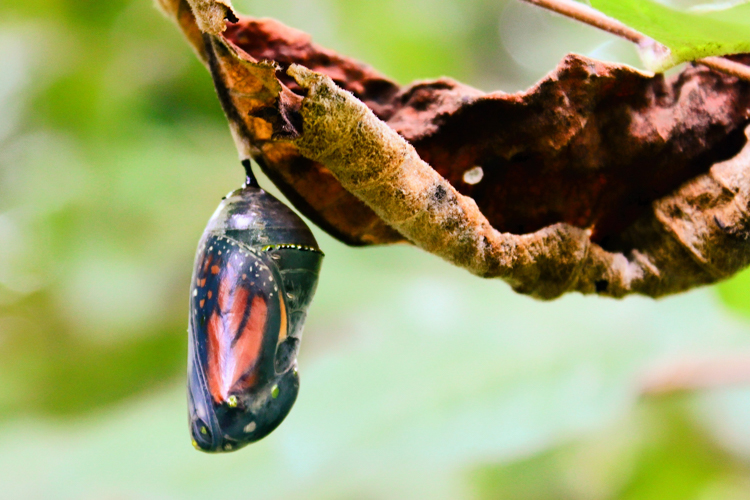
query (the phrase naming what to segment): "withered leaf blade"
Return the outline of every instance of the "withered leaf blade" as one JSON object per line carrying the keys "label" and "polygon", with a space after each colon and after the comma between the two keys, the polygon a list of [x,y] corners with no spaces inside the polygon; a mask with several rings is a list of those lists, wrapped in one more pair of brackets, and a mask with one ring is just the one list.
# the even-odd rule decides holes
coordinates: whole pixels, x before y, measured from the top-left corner
{"label": "withered leaf blade", "polygon": [[[331,77],[338,86],[350,91],[417,148],[419,155],[462,193],[472,197],[496,230],[526,234],[561,221],[593,231],[592,240],[606,245],[651,207],[651,203],[670,192],[689,179],[708,170],[712,164],[735,155],[744,144],[750,94],[746,83],[703,68],[690,68],[669,82],[660,75],[651,77],[626,66],[599,62],[573,55],[566,57],[555,71],[527,92],[516,94],[484,93],[448,79],[419,83],[401,90],[372,70],[312,44],[309,36],[270,20],[245,19],[229,27],[224,36],[257,60],[275,60],[283,71],[294,62]],[[485,175],[476,185],[464,182],[464,173],[479,165]],[[300,92],[282,70],[279,78],[293,91]],[[268,170],[279,170],[267,163]]]}
{"label": "withered leaf blade", "polygon": [[[445,86],[436,89],[432,82],[415,86],[403,93],[404,105],[388,123],[415,146],[421,157],[464,194],[472,197],[495,229],[524,235],[560,221],[592,230],[592,240],[612,249],[621,232],[651,208],[651,204],[716,163],[734,156],[744,145],[750,95],[747,84],[703,68],[690,68],[669,82],[660,75],[650,77],[627,67],[570,55],[563,60],[556,70],[529,91],[513,95],[494,93],[466,99]],[[476,166],[482,167],[484,177],[476,185],[465,182],[464,173]],[[415,113],[413,103],[431,103],[434,109]],[[415,127],[414,120],[428,126]]]}
{"label": "withered leaf blade", "polygon": [[[239,17],[220,37],[207,36],[204,50],[242,156],[253,156],[276,184],[302,212],[334,236],[350,244],[372,244],[408,240],[479,275],[503,277],[519,291],[548,299],[570,290],[619,296],[634,292],[657,296],[725,278],[747,264],[747,171],[746,134],[750,94],[746,82],[703,68],[689,68],[669,81],[622,65],[604,63],[571,54],[553,72],[525,93],[485,93],[445,78],[401,88],[365,65],[312,44],[309,36],[273,21]],[[337,129],[324,114],[337,111],[359,117]],[[293,65],[299,64],[331,79],[321,79]],[[378,165],[375,158],[394,165]]]}

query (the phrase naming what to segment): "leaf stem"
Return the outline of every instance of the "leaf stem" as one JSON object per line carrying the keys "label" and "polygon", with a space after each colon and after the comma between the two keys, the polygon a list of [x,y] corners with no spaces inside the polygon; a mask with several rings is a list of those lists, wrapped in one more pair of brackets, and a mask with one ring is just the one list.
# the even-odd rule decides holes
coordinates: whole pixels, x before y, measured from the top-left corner
{"label": "leaf stem", "polygon": [[750,81],[750,66],[721,57],[708,57],[696,61],[710,68],[736,77],[745,80]]}
{"label": "leaf stem", "polygon": [[[670,50],[665,46],[655,41],[647,36],[604,14],[590,7],[572,0],[520,0],[544,8],[618,36],[643,47],[647,45],[654,45],[665,51]],[[721,57],[708,57],[694,61],[715,70],[750,82],[750,67]]]}
{"label": "leaf stem", "polygon": [[641,33],[612,18],[611,18],[592,8],[571,0],[521,0],[526,2],[555,12],[583,23],[590,25],[628,40],[636,44],[640,44],[646,41],[648,37]]}

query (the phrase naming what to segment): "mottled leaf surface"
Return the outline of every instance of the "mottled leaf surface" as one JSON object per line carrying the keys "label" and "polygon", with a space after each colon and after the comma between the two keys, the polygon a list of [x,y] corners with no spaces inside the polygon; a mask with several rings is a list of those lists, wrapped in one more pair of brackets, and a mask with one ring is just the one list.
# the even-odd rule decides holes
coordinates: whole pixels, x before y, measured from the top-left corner
{"label": "mottled leaf surface", "polygon": [[702,67],[690,67],[672,78],[644,73],[630,67],[569,54],[551,73],[527,91],[514,94],[486,93],[446,78],[401,87],[368,66],[313,44],[309,36],[273,20],[227,15],[225,32],[197,37],[185,3],[163,0],[210,70],[241,157],[252,157],[300,211],[339,240],[355,245],[387,243],[406,240],[480,276],[504,278],[518,291],[549,299],[571,290],[619,296],[634,292],[657,296],[724,279],[748,264],[747,135],[750,100],[748,82]]}
{"label": "mottled leaf surface", "polygon": [[[521,235],[561,221],[583,228],[593,228],[595,242],[618,234],[656,200],[714,163],[735,155],[745,140],[743,132],[750,102],[746,84],[705,69],[692,68],[667,82],[662,76],[651,77],[625,66],[604,63],[572,55],[566,58],[555,71],[528,91],[518,94],[484,93],[449,79],[417,83],[403,89],[367,67],[311,44],[309,36],[270,20],[243,19],[239,25],[231,25],[224,36],[256,60],[271,60],[279,64],[278,78],[293,91],[300,92],[284,70],[294,62],[331,77],[337,85],[351,92],[417,148],[420,156],[462,193],[471,196],[496,229]],[[297,167],[265,162],[275,179],[286,177],[290,183],[306,174]],[[356,201],[326,185],[336,179],[317,179],[314,190],[324,190],[341,205],[356,206]],[[484,178],[474,186],[463,181],[465,171],[481,165]],[[309,196],[300,180],[295,192]],[[336,216],[354,217],[348,209]],[[321,170],[309,165],[306,170]]]}

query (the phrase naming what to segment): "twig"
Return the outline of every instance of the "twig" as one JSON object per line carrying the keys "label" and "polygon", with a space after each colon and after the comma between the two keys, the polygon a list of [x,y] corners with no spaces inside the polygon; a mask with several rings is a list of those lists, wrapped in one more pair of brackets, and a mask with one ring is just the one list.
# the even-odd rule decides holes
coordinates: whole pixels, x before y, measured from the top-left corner
{"label": "twig", "polygon": [[750,81],[750,67],[744,64],[720,57],[709,57],[696,61],[710,68],[736,77],[741,79]]}
{"label": "twig", "polygon": [[648,37],[616,20],[607,16],[592,8],[576,2],[565,0],[521,0],[528,3],[533,4],[595,27],[628,40],[636,44],[641,44],[648,40]]}
{"label": "twig", "polygon": [[[642,47],[650,46],[658,52],[669,53],[669,49],[664,45],[610,17],[588,6],[569,0],[520,0],[538,6],[595,27],[625,39]],[[721,57],[708,57],[694,61],[715,70],[750,82],[750,67]]]}

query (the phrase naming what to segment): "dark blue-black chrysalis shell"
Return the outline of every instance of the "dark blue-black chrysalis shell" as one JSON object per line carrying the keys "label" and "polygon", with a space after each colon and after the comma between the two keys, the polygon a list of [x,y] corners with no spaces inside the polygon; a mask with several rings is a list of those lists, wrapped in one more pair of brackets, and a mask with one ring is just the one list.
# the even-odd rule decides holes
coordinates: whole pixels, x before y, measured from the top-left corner
{"label": "dark blue-black chrysalis shell", "polygon": [[323,256],[312,233],[299,216],[255,184],[246,186],[229,194],[222,202],[210,220],[198,246],[190,293],[188,384],[189,421],[194,447],[206,452],[231,451],[262,438],[278,426],[289,412],[296,398],[299,386],[296,358],[306,314],[315,291]]}

